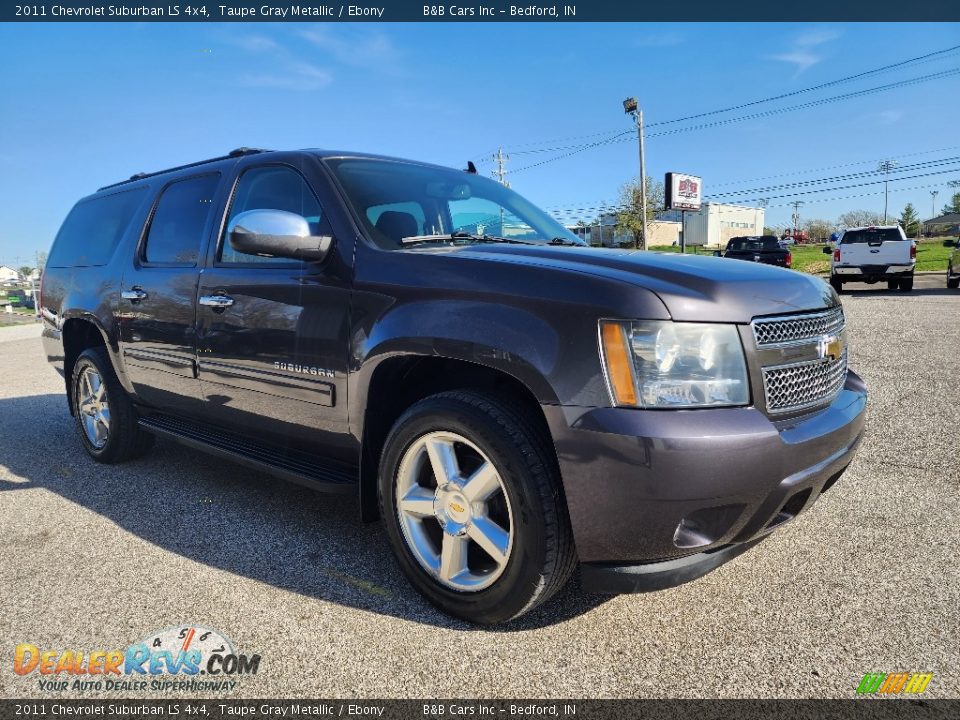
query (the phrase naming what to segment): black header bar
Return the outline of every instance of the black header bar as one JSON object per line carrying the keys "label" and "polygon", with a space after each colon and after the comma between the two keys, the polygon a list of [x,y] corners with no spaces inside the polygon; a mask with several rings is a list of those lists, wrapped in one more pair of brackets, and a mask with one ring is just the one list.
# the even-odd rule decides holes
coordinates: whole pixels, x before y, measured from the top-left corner
{"label": "black header bar", "polygon": [[742,0],[732,3],[715,0],[595,0],[537,1],[467,0],[459,2],[430,2],[426,0],[382,0],[378,3],[365,0],[344,4],[306,0],[299,2],[269,2],[217,0],[213,2],[175,3],[144,0],[129,2],[98,2],[94,0],[63,0],[28,4],[3,4],[0,8],[0,20],[7,22],[171,22],[570,22],[721,21],[751,22],[764,21],[942,21],[960,21],[960,2],[956,0],[929,0],[912,4],[897,0],[803,0],[799,2],[772,2],[768,0]]}

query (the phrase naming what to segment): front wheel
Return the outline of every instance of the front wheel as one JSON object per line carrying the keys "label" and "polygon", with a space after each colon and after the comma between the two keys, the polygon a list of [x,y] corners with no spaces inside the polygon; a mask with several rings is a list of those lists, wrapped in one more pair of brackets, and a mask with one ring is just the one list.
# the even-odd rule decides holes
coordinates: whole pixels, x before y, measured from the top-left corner
{"label": "front wheel", "polygon": [[550,442],[529,420],[506,403],[480,393],[454,390],[429,397],[410,407],[391,429],[383,450],[379,473],[380,505],[391,547],[406,577],[431,602],[445,612],[478,624],[494,624],[515,618],[548,599],[565,584],[575,565],[575,552],[555,461],[550,455]]}

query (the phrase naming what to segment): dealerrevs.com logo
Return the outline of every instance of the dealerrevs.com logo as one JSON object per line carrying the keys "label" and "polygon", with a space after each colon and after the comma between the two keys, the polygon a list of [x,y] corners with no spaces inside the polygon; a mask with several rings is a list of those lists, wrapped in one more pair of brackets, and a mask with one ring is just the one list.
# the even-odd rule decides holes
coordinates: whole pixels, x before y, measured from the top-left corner
{"label": "dealerrevs.com logo", "polygon": [[196,625],[181,625],[153,633],[123,649],[103,649],[83,650],[72,648],[48,649],[29,643],[17,644],[14,654],[14,673],[20,676],[36,676],[40,690],[53,691],[231,691],[238,685],[237,676],[256,674],[260,669],[261,655],[238,653],[229,639],[217,630]]}

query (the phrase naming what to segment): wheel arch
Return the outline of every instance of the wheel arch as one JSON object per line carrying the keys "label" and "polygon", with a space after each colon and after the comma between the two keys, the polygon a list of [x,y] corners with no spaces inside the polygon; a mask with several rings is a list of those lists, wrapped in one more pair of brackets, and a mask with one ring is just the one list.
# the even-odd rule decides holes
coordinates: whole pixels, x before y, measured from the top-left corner
{"label": "wheel arch", "polygon": [[373,521],[379,518],[377,482],[379,464],[384,442],[392,426],[404,411],[418,401],[435,394],[451,390],[472,390],[509,401],[513,406],[522,408],[533,426],[548,442],[547,450],[559,476],[559,465],[546,419],[537,396],[528,385],[515,376],[500,369],[454,357],[412,355],[394,355],[381,360],[370,373],[361,434],[360,473],[360,505],[364,521]]}
{"label": "wheel arch", "polygon": [[74,411],[70,397],[70,392],[74,366],[81,353],[90,348],[97,347],[106,347],[115,371],[114,353],[110,350],[108,336],[105,330],[93,316],[70,317],[65,320],[61,329],[61,334],[64,356],[64,381],[68,404],[72,416]]}

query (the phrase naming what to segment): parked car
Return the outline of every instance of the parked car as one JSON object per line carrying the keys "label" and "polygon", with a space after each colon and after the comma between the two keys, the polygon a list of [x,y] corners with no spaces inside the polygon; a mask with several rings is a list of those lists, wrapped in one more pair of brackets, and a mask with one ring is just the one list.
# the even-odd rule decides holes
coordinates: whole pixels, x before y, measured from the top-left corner
{"label": "parked car", "polygon": [[830,283],[837,292],[841,294],[844,282],[865,282],[871,284],[885,280],[889,290],[912,291],[917,248],[914,241],[907,238],[899,225],[885,226],[853,228],[843,231],[835,247],[825,247],[822,252],[832,255]]}
{"label": "parked car", "polygon": [[589,248],[545,213],[500,184],[469,172],[366,154],[316,151],[272,152],[241,149],[220,158],[130,178],[78,201],[57,233],[42,279],[40,301],[46,357],[64,377],[69,409],[86,452],[97,462],[117,463],[145,453],[158,435],[320,490],[355,495],[365,520],[381,519],[397,562],[414,587],[442,610],[476,623],[497,623],[517,617],[556,594],[579,564],[585,591],[614,593],[659,589],[696,579],[750,548],[812,505],[848,468],[864,432],[867,389],[847,364],[845,318],[836,292],[815,277],[771,267],[704,257]]}
{"label": "parked car", "polygon": [[[748,236],[746,237],[735,237],[728,241],[727,245],[722,257],[748,261],[790,268],[792,264],[792,253],[781,242],[776,236]],[[714,255],[721,255],[717,250]]]}
{"label": "parked car", "polygon": [[947,287],[951,289],[957,289],[960,285],[960,238],[951,242],[954,249],[948,258],[947,273]]}

